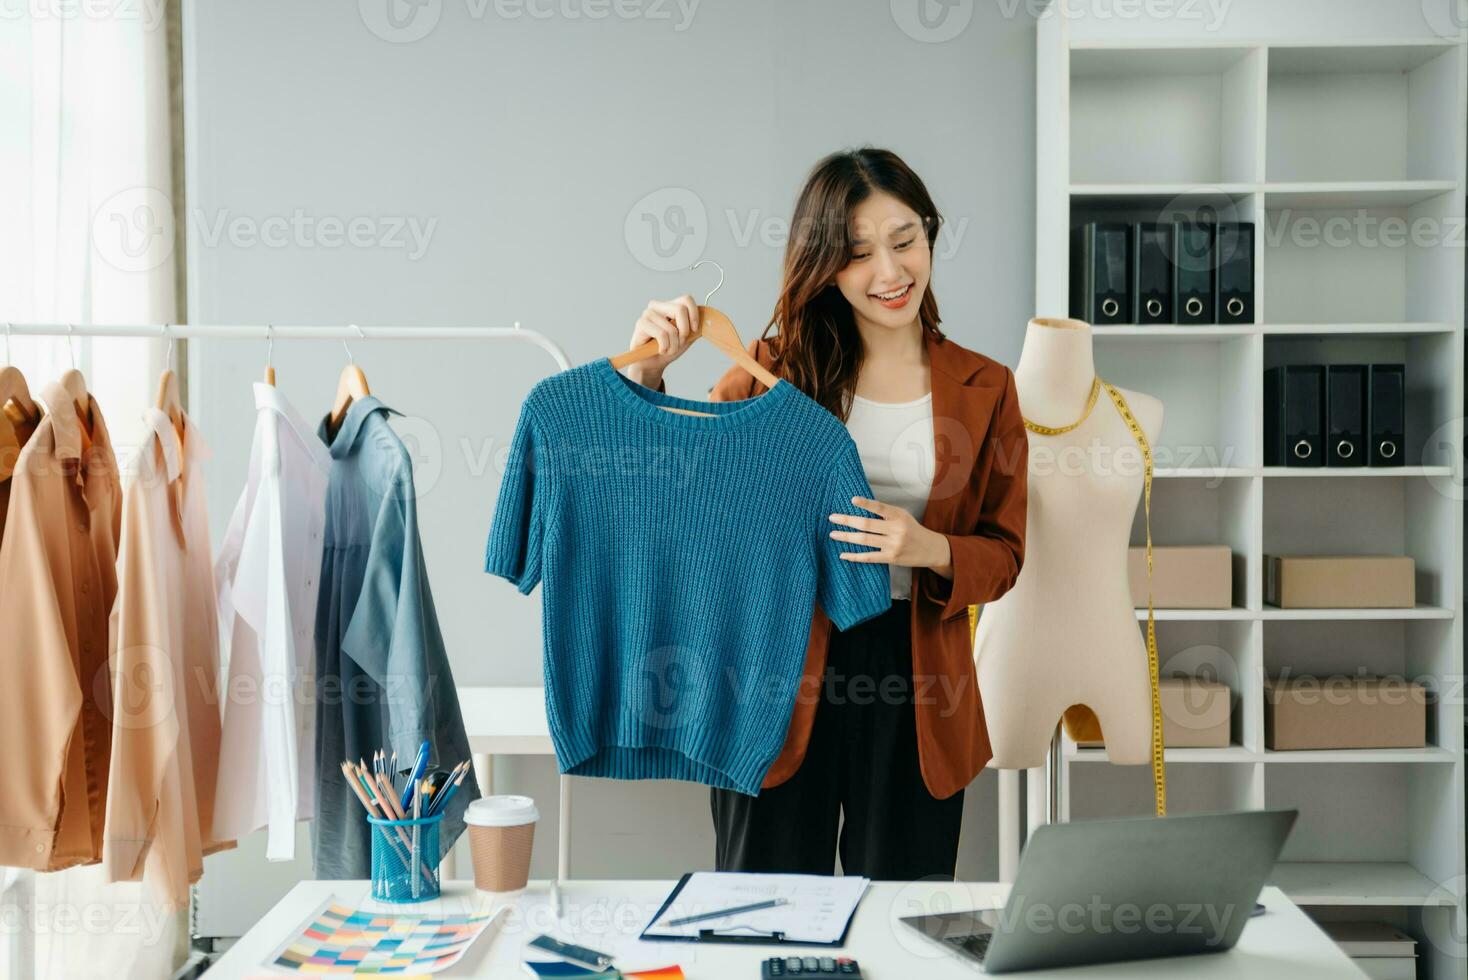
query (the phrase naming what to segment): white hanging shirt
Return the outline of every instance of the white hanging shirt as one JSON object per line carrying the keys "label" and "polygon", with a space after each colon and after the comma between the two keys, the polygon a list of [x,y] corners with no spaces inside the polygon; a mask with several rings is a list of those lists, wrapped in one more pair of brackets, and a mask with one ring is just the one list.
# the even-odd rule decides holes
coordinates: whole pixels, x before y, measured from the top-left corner
{"label": "white hanging shirt", "polygon": [[307,424],[274,386],[257,382],[253,387],[258,411],[246,487],[232,515],[215,567],[223,658],[228,670],[214,830],[215,836],[238,840],[263,826],[268,828],[266,859],[283,862],[295,858],[296,820],[309,820],[315,815],[315,634],[318,581],[322,564],[325,497],[331,458],[312,425]]}
{"label": "white hanging shirt", "polygon": [[[898,403],[878,402],[854,395],[846,427],[857,445],[865,474],[877,500],[903,508],[921,522],[929,498],[936,465],[930,393],[916,400]],[[890,565],[891,598],[911,598],[911,567]],[[865,516],[871,515],[852,506],[851,510]]]}

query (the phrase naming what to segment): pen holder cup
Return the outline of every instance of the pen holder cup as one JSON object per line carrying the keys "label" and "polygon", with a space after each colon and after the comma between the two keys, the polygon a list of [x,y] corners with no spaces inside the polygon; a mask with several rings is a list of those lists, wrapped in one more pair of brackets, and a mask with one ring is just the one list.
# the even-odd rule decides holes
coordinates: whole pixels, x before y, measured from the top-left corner
{"label": "pen holder cup", "polygon": [[392,902],[417,902],[435,899],[440,896],[439,861],[439,832],[444,813],[418,819],[388,820],[372,816],[367,816],[371,829],[371,863],[372,897],[378,900]]}

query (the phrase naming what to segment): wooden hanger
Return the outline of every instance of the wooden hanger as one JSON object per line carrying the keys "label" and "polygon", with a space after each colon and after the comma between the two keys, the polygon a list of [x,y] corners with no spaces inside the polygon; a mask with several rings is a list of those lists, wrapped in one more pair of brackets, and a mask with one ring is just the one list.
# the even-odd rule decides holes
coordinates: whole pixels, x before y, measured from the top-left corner
{"label": "wooden hanger", "polygon": [[[160,377],[156,400],[156,408],[166,414],[181,439],[184,435],[184,413],[181,402],[177,378],[171,367],[174,347],[173,338],[170,337],[165,359],[165,367]],[[163,326],[163,334],[168,335],[167,327]]]}
{"label": "wooden hanger", "polygon": [[7,321],[6,326],[6,359],[0,366],[0,410],[7,402],[14,401],[28,419],[34,419],[39,413],[29,391],[27,383],[21,372],[10,364],[11,358],[10,346],[11,326]]}
{"label": "wooden hanger", "polygon": [[[333,406],[328,419],[328,432],[334,436],[352,403],[356,400],[368,397],[371,393],[365,375],[357,365],[345,340],[343,345],[346,350],[349,362],[340,375]],[[354,324],[350,326],[365,340],[365,335],[359,326]]]}
{"label": "wooden hanger", "polygon": [[[707,261],[719,269],[720,281],[705,298],[704,304],[699,306],[700,328],[691,335],[690,344],[702,337],[706,339],[768,388],[773,388],[782,381],[751,356],[729,317],[707,303],[723,284],[725,271],[716,262],[704,259],[694,264],[691,268],[696,269]],[[615,370],[649,358],[658,354],[657,340],[649,340],[641,346],[609,358]],[[706,416],[712,414],[662,406],[666,410],[683,414]]]}
{"label": "wooden hanger", "polygon": [[90,396],[84,376],[75,368],[75,357],[72,339],[74,329],[72,324],[68,324],[67,346],[71,367],[61,375],[58,383],[71,398],[75,412],[89,432],[91,428]]}

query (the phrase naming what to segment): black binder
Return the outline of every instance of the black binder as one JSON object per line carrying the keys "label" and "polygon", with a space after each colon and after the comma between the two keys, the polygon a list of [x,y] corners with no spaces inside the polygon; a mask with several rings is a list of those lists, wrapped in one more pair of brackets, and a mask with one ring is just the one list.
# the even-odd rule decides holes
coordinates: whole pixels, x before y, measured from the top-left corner
{"label": "black binder", "polygon": [[1325,368],[1321,365],[1293,365],[1266,369],[1264,384],[1264,462],[1266,466],[1319,467],[1325,464],[1323,451]]}
{"label": "black binder", "polygon": [[1128,295],[1129,275],[1128,250],[1129,229],[1126,224],[1091,222],[1072,230],[1070,315],[1094,325],[1126,323],[1130,310]]}
{"label": "black binder", "polygon": [[1405,466],[1405,373],[1403,364],[1373,364],[1369,366],[1368,396],[1369,466]]}
{"label": "black binder", "polygon": [[1329,365],[1326,370],[1326,466],[1343,467],[1367,466],[1366,436],[1367,432],[1367,367],[1363,365]]}
{"label": "black binder", "polygon": [[1173,324],[1172,282],[1173,228],[1172,224],[1140,222],[1132,226],[1132,322],[1138,324]]}
{"label": "black binder", "polygon": [[1209,324],[1213,322],[1214,310],[1214,228],[1211,223],[1185,219],[1174,222],[1173,288],[1175,309],[1175,322],[1179,324]]}
{"label": "black binder", "polygon": [[729,943],[744,944],[841,948],[845,946],[855,912],[849,917],[839,940],[829,943],[789,940],[785,939],[783,933],[735,935],[700,929],[697,936],[672,936],[647,933],[653,923],[657,923],[690,879],[692,873],[684,873],[638,937],[643,941]]}
{"label": "black binder", "polygon": [[1253,290],[1254,282],[1254,224],[1247,222],[1219,222],[1215,228],[1214,252],[1216,273],[1216,299],[1215,322],[1219,324],[1237,324],[1252,323],[1254,318]]}

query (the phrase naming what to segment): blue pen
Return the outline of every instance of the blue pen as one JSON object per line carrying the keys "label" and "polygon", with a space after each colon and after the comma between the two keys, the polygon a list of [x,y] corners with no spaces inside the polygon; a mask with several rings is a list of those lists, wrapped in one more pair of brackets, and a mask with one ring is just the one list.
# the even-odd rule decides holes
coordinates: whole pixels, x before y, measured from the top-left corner
{"label": "blue pen", "polygon": [[408,812],[411,804],[415,785],[422,775],[427,766],[430,753],[430,743],[426,739],[421,745],[401,800],[401,806],[404,813]]}
{"label": "blue pen", "polygon": [[463,770],[457,777],[445,785],[441,793],[430,802],[429,816],[434,815],[442,811],[467,774],[467,767],[462,764]]}

